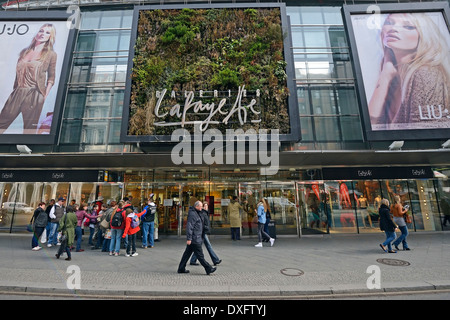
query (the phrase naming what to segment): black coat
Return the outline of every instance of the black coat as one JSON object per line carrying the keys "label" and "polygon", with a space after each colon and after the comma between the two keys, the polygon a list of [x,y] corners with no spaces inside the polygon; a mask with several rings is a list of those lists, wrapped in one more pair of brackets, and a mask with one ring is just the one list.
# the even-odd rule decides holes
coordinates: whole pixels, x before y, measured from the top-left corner
{"label": "black coat", "polygon": [[396,226],[392,220],[390,213],[390,209],[386,205],[382,204],[379,209],[380,223],[380,229],[383,231],[394,232],[395,230]]}
{"label": "black coat", "polygon": [[186,229],[186,232],[187,240],[191,240],[193,244],[202,244],[203,242],[204,228],[204,220],[202,215],[201,217],[201,212],[197,211],[194,207],[190,207],[188,213]]}

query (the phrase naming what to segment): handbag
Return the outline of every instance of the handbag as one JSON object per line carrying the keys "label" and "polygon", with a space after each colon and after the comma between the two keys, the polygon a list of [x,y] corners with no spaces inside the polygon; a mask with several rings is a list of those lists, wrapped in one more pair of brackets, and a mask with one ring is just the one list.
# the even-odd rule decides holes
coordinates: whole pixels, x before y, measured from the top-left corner
{"label": "handbag", "polygon": [[410,215],[406,213],[405,213],[403,217],[404,217],[404,219],[407,224],[412,223],[412,220]]}
{"label": "handbag", "polygon": [[106,218],[100,222],[100,227],[105,228],[103,229],[108,229],[110,226],[109,222],[106,220]]}

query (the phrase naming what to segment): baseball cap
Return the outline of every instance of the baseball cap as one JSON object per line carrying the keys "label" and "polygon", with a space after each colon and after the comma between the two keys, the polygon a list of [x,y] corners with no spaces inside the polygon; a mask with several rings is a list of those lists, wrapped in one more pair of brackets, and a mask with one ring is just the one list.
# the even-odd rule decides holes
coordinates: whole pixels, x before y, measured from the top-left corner
{"label": "baseball cap", "polygon": [[57,201],[65,201],[65,198],[61,197],[57,199],[59,200]]}
{"label": "baseball cap", "polygon": [[154,193],[152,193],[149,195],[149,199],[152,199],[154,197]]}

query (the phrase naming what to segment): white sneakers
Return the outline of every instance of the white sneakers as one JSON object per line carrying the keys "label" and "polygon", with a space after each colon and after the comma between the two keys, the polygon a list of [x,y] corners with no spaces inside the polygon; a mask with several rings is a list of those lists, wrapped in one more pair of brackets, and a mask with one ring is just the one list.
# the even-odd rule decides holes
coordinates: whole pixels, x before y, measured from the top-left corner
{"label": "white sneakers", "polygon": [[126,257],[131,257],[129,256],[133,257],[138,256],[138,253],[136,252],[130,255],[131,254],[125,254]]}
{"label": "white sneakers", "polygon": [[42,249],[42,247],[37,246],[31,249],[34,251],[38,251]]}
{"label": "white sneakers", "polygon": [[[274,238],[270,238],[270,245],[273,246],[273,245],[275,241],[275,240]],[[254,246],[256,247],[263,247],[262,242],[259,242],[259,243]]]}

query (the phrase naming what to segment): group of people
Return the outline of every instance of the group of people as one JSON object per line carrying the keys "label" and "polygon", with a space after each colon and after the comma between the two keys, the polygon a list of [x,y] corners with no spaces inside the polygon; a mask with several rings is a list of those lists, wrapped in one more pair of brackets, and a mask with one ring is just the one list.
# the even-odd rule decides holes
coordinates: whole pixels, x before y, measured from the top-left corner
{"label": "group of people", "polygon": [[[268,227],[271,217],[270,211],[270,207],[266,198],[262,198],[259,202],[257,206],[255,219],[257,223],[258,229],[258,242],[254,247],[263,247],[262,242],[270,242],[271,246],[273,246],[275,239],[269,235]],[[240,214],[240,210],[244,210],[238,200],[238,196],[233,196],[228,207],[229,207],[230,222],[231,236],[232,240],[240,240],[240,229],[242,224]]]}
{"label": "group of people", "polygon": [[[384,252],[395,253],[400,250],[399,246],[401,242],[404,250],[410,250],[407,242],[408,230],[407,223],[409,223],[408,211],[409,207],[401,205],[401,200],[399,196],[395,196],[394,199],[395,203],[390,206],[389,200],[385,199],[381,199],[381,204],[379,209],[380,223],[380,229],[385,232],[386,239],[380,246]],[[395,230],[399,228],[402,234],[396,238]],[[393,244],[396,250],[391,249]]]}
{"label": "group of people", "polygon": [[[136,237],[142,226],[142,248],[154,247],[154,235],[156,211],[156,205],[153,200],[153,194],[151,194],[148,201],[142,212],[138,212],[131,204],[130,200],[125,197],[121,202],[112,201],[107,205],[99,201],[92,203],[92,209],[87,212],[88,204],[77,205],[74,201],[66,207],[64,198],[60,197],[56,203],[53,199],[47,207],[44,202],[40,202],[30,221],[33,233],[32,242],[32,251],[43,249],[39,245],[39,240],[45,229],[47,233],[47,246],[60,245],[59,249],[55,256],[59,258],[65,251],[67,255],[66,260],[71,260],[71,251],[82,252],[81,244],[83,232],[83,227],[90,227],[89,244],[94,249],[100,249],[104,252],[109,252],[109,256],[119,256],[120,248],[123,240],[126,251],[125,256],[137,256],[136,247]],[[94,237],[96,237],[96,242],[94,245]]]}

